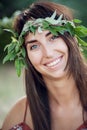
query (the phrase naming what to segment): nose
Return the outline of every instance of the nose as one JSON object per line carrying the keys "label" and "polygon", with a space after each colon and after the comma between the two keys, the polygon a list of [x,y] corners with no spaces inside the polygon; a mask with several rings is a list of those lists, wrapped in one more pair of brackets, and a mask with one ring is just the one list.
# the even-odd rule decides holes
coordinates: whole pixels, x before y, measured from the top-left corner
{"label": "nose", "polygon": [[44,56],[48,58],[52,57],[53,55],[53,48],[50,44],[49,46],[49,42],[48,44],[44,45],[42,49],[43,53]]}

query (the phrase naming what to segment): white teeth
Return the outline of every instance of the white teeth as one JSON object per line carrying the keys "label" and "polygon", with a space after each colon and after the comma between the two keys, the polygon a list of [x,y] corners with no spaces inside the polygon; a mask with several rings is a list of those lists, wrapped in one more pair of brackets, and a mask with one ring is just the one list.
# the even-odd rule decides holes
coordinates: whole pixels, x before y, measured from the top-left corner
{"label": "white teeth", "polygon": [[46,65],[49,67],[50,67],[54,66],[60,62],[61,58],[60,58]]}

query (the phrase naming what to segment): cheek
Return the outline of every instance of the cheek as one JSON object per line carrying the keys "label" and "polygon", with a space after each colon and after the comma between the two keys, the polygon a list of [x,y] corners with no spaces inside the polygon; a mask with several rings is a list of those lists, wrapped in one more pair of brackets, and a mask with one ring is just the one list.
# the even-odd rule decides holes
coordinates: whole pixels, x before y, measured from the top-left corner
{"label": "cheek", "polygon": [[66,61],[67,63],[69,55],[68,48],[67,46],[65,49]]}
{"label": "cheek", "polygon": [[68,47],[67,46],[63,46],[63,48],[66,58],[67,61],[68,59]]}
{"label": "cheek", "polygon": [[31,62],[33,66],[40,64],[42,57],[40,53],[30,52],[32,53],[28,53],[28,57]]}
{"label": "cheek", "polygon": [[67,61],[68,59],[68,48],[65,42],[63,41],[59,42],[62,44],[58,45],[60,44],[57,44],[56,48],[58,48],[60,52],[62,52],[65,56]]}

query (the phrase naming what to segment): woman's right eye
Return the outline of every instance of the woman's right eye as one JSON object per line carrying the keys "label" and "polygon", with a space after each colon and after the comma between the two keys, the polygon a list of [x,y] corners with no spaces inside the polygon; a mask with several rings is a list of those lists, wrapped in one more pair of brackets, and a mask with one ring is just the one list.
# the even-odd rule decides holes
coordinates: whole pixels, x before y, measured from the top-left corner
{"label": "woman's right eye", "polygon": [[31,47],[30,45],[30,50],[33,50],[38,48],[38,45],[32,45]]}

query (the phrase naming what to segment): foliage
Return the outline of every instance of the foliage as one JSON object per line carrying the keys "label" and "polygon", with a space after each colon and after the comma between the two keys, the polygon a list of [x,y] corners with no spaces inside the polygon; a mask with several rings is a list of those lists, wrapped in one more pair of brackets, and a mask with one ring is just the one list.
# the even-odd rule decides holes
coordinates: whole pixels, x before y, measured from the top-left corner
{"label": "foliage", "polygon": [[[7,54],[4,59],[3,62],[4,64],[7,61],[15,61],[15,65],[17,72],[18,76],[20,76],[22,67],[25,66],[26,66],[25,57],[26,56],[25,49],[23,45],[24,40],[24,36],[25,36],[27,32],[31,32],[35,34],[35,33],[37,29],[40,34],[41,32],[42,34],[43,30],[48,30],[55,36],[57,36],[61,34],[62,35],[64,35],[65,32],[67,32],[72,36],[74,37],[75,36],[77,37],[78,43],[80,46],[84,46],[87,47],[87,43],[83,40],[82,41],[81,37],[86,37],[87,35],[87,28],[85,26],[79,25],[78,24],[82,23],[81,22],[80,20],[76,19],[75,19],[72,21],[63,20],[63,15],[62,13],[58,19],[55,19],[56,15],[56,10],[51,17],[46,17],[44,20],[43,18],[33,19],[32,20],[27,22],[24,26],[20,35],[18,36],[19,35],[15,32],[11,30],[5,29],[7,31],[11,32],[13,35],[14,36],[10,38],[12,39],[10,44],[6,46],[4,50],[8,49],[7,50]],[[76,24],[79,26],[74,25]]]}
{"label": "foliage", "polygon": [[6,28],[9,29],[13,29],[12,26],[13,21],[14,17],[18,15],[20,12],[21,11],[16,11],[10,18],[8,17],[4,17],[1,19],[0,20],[0,46],[1,44],[0,49],[0,62],[2,62],[2,60],[5,54],[5,52],[3,52],[5,45],[10,42],[10,36],[13,35],[9,33],[5,33],[7,32],[3,30]]}
{"label": "foliage", "polygon": [[[36,0],[29,0],[31,1],[27,0],[26,1],[24,0],[19,1],[17,0],[13,1],[9,0],[0,0],[0,19],[1,17],[0,22],[0,46],[1,44],[0,49],[0,59],[1,63],[4,56],[6,53],[7,52],[3,52],[4,48],[4,47],[6,44],[11,42],[10,36],[12,36],[12,34],[8,33],[7,34],[4,30],[3,32],[3,28],[12,29],[12,22],[15,15],[14,16],[13,12],[19,12],[15,10],[22,10],[26,7],[27,7]],[[52,1],[66,5],[74,9],[75,9],[75,13],[76,17],[80,18],[82,20],[84,25],[86,25],[87,23],[86,10],[87,0],[84,0],[84,2],[80,0],[72,0],[74,1],[66,0],[51,0]],[[84,51],[83,51],[86,57],[87,57],[87,50],[86,50]],[[49,1],[51,1],[49,0],[47,0]]]}

